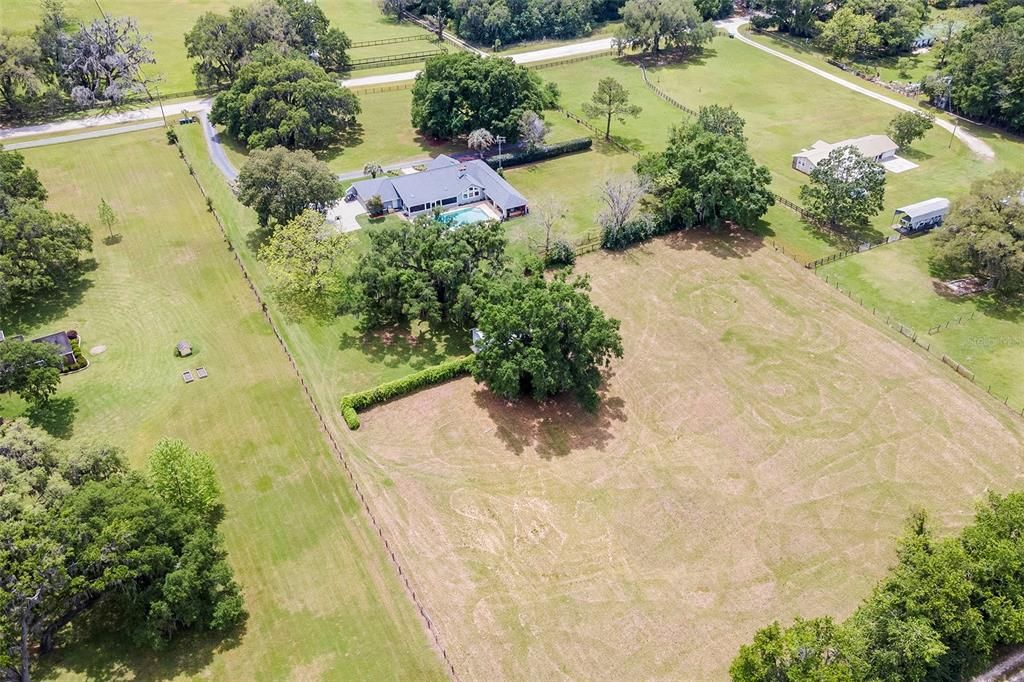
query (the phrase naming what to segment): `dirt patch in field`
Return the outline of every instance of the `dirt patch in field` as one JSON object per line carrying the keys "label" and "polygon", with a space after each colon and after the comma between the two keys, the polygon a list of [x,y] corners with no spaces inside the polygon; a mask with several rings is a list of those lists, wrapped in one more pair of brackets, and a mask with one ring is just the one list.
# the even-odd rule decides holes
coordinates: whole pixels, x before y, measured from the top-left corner
{"label": "dirt patch in field", "polygon": [[1024,440],[1019,422],[931,358],[914,351],[797,265],[752,241],[707,241],[687,235],[625,252],[584,257],[578,269],[592,274],[593,298],[621,322],[626,355],[609,373],[602,409],[592,416],[567,402],[506,404],[466,378],[369,411],[352,439],[356,467],[457,668],[463,679],[721,679],[739,645],[770,620],[850,612],[894,558],[894,541],[910,508],[924,505],[948,529],[963,524],[983,490],[1020,487]]}

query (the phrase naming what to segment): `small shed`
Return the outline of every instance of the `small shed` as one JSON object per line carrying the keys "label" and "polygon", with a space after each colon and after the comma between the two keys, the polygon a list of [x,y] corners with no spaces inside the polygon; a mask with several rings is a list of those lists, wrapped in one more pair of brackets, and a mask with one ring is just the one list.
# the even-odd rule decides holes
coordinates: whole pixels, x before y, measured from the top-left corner
{"label": "small shed", "polygon": [[192,355],[192,345],[187,341],[183,340],[178,342],[176,346],[176,350],[177,354],[181,357],[186,357]]}
{"label": "small shed", "polygon": [[31,340],[34,343],[46,343],[54,346],[65,365],[70,366],[76,362],[73,348],[71,344],[71,340],[67,332],[60,331]]}
{"label": "small shed", "polygon": [[905,206],[896,209],[894,217],[898,221],[893,228],[904,234],[929,230],[941,224],[948,213],[950,208],[950,201],[945,198],[938,197]]}

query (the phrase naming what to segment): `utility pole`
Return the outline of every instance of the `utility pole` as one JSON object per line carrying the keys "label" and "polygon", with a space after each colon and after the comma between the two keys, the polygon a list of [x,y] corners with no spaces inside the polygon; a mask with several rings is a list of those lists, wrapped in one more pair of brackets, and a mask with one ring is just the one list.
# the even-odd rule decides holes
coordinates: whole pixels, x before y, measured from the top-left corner
{"label": "utility pole", "polygon": [[499,156],[498,154],[499,162],[499,170],[503,169],[502,168],[502,143],[506,142],[506,137],[499,135],[494,138],[497,143],[499,148]]}

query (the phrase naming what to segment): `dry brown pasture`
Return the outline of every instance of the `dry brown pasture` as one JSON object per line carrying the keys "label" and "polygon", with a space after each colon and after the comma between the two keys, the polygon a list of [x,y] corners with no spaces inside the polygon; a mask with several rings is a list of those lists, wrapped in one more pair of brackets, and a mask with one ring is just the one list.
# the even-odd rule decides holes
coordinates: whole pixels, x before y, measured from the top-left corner
{"label": "dry brown pasture", "polygon": [[462,679],[723,679],[739,645],[770,620],[825,614],[846,616],[894,560],[894,542],[911,507],[922,506],[947,530],[965,523],[982,492],[1020,487],[1024,429],[1019,419],[784,256],[750,239],[674,236],[624,253],[586,256],[576,268],[592,275],[593,299],[621,322],[626,356],[614,365],[599,414],[583,414],[569,402],[507,404],[466,378],[369,411],[351,440],[356,466],[421,596]]}

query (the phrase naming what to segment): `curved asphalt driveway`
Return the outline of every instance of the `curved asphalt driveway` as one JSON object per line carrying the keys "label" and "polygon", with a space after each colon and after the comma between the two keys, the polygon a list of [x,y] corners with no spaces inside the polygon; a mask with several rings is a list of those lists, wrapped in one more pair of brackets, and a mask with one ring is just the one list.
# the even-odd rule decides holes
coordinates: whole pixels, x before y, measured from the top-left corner
{"label": "curved asphalt driveway", "polygon": [[[923,112],[911,105],[886,96],[837,76],[752,40],[742,33],[739,28],[750,20],[746,17],[735,17],[717,22],[717,26],[725,29],[738,40],[756,48],[829,80],[841,86],[872,98],[893,107],[906,111]],[[953,133],[977,155],[987,161],[995,160],[995,153],[989,145],[958,125],[937,117],[934,124]]]}

